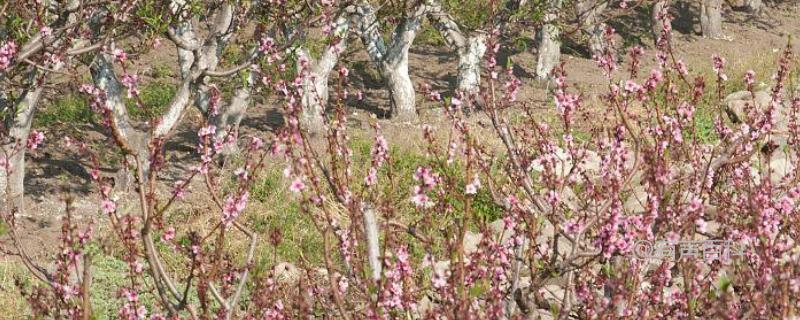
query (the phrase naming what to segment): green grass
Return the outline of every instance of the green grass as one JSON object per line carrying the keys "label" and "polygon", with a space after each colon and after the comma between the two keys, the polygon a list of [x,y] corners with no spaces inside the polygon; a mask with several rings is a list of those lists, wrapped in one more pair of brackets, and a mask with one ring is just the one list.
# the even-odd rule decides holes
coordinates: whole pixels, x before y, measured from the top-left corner
{"label": "green grass", "polygon": [[125,99],[126,106],[131,117],[138,120],[144,120],[159,117],[166,109],[176,91],[174,85],[158,82],[152,82],[144,85],[140,90],[139,96],[142,102],[142,106],[140,107],[136,105],[135,99]]}
{"label": "green grass", "polygon": [[[114,257],[102,254],[94,257],[92,262],[93,268],[93,280],[91,288],[91,297],[94,319],[113,319],[117,318],[117,313],[124,303],[122,299],[118,298],[120,290],[130,285],[127,275],[128,266],[127,263]],[[145,293],[141,290],[139,296],[140,301],[150,310],[158,304],[157,299],[152,293]]]}
{"label": "green grass", "polygon": [[29,316],[31,312],[25,300],[20,294],[15,282],[17,279],[25,283],[30,282],[27,272],[19,261],[11,257],[5,257],[0,262],[0,308],[6,316],[14,316],[23,317],[25,314]]}
{"label": "green grass", "polygon": [[[90,102],[85,95],[77,94],[67,94],[69,95],[59,96],[52,100],[36,113],[33,127],[48,127],[57,124],[77,125],[82,124],[90,124],[97,120],[96,116],[89,106]],[[136,120],[143,121],[160,116],[170,102],[175,93],[175,89],[173,85],[160,82],[153,82],[144,85],[140,90],[140,97],[143,104],[141,108],[136,105],[135,99],[131,98],[125,98],[126,106],[131,117]]]}
{"label": "green grass", "polygon": [[[322,237],[316,229],[307,214],[302,211],[295,196],[288,191],[287,184],[279,168],[271,168],[251,187],[251,198],[254,202],[247,214],[248,224],[259,236],[261,240],[257,250],[255,275],[259,275],[268,270],[278,262],[287,261],[298,262],[302,256],[310,262],[316,264],[324,261],[324,254]],[[281,240],[276,248],[271,245],[270,238],[275,233],[280,234]]]}
{"label": "green grass", "polygon": [[152,77],[158,79],[167,78],[171,78],[175,76],[175,74],[172,69],[168,66],[164,65],[156,65],[151,68],[150,73]]}
{"label": "green grass", "polygon": [[86,124],[92,122],[93,113],[89,107],[89,103],[85,96],[70,94],[54,100],[44,108],[35,116],[34,127],[47,127],[58,123],[69,124]]}

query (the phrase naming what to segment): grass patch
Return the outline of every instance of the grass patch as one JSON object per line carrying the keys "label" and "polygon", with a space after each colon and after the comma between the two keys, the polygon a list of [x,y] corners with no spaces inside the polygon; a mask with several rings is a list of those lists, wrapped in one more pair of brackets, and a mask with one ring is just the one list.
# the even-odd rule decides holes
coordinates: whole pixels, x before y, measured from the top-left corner
{"label": "grass patch", "polygon": [[[87,97],[83,95],[69,94],[68,95],[57,97],[38,111],[34,120],[34,127],[47,127],[58,124],[78,125],[81,124],[90,124],[96,121],[94,112],[90,109]],[[126,107],[131,117],[136,120],[142,121],[154,118],[160,117],[170,102],[175,93],[175,89],[173,85],[159,82],[153,82],[143,86],[140,91],[140,97],[142,101],[142,107],[137,106],[135,99],[126,97],[125,101]]]}
{"label": "grass patch", "polygon": [[142,103],[141,107],[137,106],[135,99],[125,99],[126,106],[131,117],[137,120],[143,120],[156,118],[161,116],[172,99],[176,91],[174,86],[169,84],[158,82],[153,82],[145,85],[141,88],[139,96]]}
{"label": "grass patch", "polygon": [[0,261],[0,308],[4,313],[5,316],[23,318],[32,315],[27,302],[20,294],[15,282],[17,280],[21,281],[27,285],[30,281],[27,272],[18,260],[11,258],[5,258]]}
{"label": "grass patch", "polygon": [[94,115],[92,111],[89,107],[89,103],[84,96],[70,94],[54,100],[44,108],[39,111],[35,118],[34,127],[47,127],[56,124],[70,124],[70,125],[91,123]]}
{"label": "grass patch", "polygon": [[[313,264],[318,264],[324,261],[323,241],[307,214],[302,211],[297,200],[287,189],[287,185],[279,168],[273,167],[264,173],[251,189],[251,197],[254,201],[247,215],[248,225],[258,234],[261,240],[257,249],[255,274],[259,275],[269,270],[275,263],[285,261],[300,261],[302,256]],[[276,248],[270,244],[270,239],[278,235],[281,239]]]}

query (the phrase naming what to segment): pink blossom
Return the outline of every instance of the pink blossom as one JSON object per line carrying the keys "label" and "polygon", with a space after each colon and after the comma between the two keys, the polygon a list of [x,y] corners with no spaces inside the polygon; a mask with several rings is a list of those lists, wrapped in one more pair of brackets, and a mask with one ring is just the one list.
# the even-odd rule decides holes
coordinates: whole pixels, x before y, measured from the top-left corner
{"label": "pink blossom", "polygon": [[575,218],[563,222],[562,229],[565,233],[573,235],[577,234],[583,231],[585,225]]}
{"label": "pink blossom", "polygon": [[127,88],[127,98],[131,98],[138,95],[139,93],[137,85],[138,81],[138,75],[134,74],[133,75],[129,74],[124,74],[121,79],[121,83]]}
{"label": "pink blossom", "polygon": [[523,83],[519,79],[514,76],[512,72],[513,69],[509,68],[508,70],[509,80],[504,84],[505,96],[506,101],[511,102],[516,101],[516,97],[519,91],[520,85]]}
{"label": "pink blossom", "polygon": [[378,170],[373,167],[369,169],[369,172],[367,176],[365,176],[364,181],[365,185],[370,186],[374,186],[377,182],[377,171]]}
{"label": "pink blossom", "polygon": [[411,197],[411,201],[416,207],[421,208],[429,208],[433,206],[433,202],[428,198],[428,196],[423,193],[416,193]]}
{"label": "pink blossom", "polygon": [[389,147],[387,141],[384,136],[380,132],[380,127],[376,125],[376,130],[377,132],[374,143],[371,149],[371,154],[373,166],[377,168],[381,167],[388,158]]}
{"label": "pink blossom", "polygon": [[17,51],[17,47],[14,41],[9,41],[0,46],[0,71],[7,69],[10,65],[13,58]]}
{"label": "pink blossom", "polygon": [[301,178],[297,177],[298,178],[295,178],[291,184],[290,183],[289,189],[291,192],[298,193],[305,189],[305,185]]}
{"label": "pink blossom", "polygon": [[642,88],[640,85],[635,82],[631,80],[627,80],[624,88],[626,92],[631,93],[638,93]]}
{"label": "pink blossom", "polygon": [[127,55],[123,50],[119,48],[115,48],[112,52],[112,55],[121,63],[123,63],[127,61]]}
{"label": "pink blossom", "polygon": [[749,70],[745,73],[744,78],[744,80],[749,90],[750,89],[751,89],[755,81],[755,73],[753,70]]}
{"label": "pink blossom", "polygon": [[51,28],[47,26],[42,26],[40,29],[40,36],[41,34],[42,38],[46,38],[52,36],[53,31],[52,28]]}
{"label": "pink blossom", "polygon": [[428,99],[431,101],[441,101],[441,96],[439,92],[437,91],[431,91],[428,95]]}
{"label": "pink blossom", "polygon": [[171,226],[166,229],[161,238],[163,240],[161,241],[167,242],[171,241],[175,238],[176,232],[174,228],[174,227]]}
{"label": "pink blossom", "polygon": [[177,199],[183,199],[185,196],[185,184],[186,182],[182,180],[179,180],[174,183],[174,185],[172,193]]}
{"label": "pink blossom", "polygon": [[215,134],[217,128],[213,125],[208,125],[208,126],[201,128],[198,132],[198,136],[201,140],[202,139],[207,136]]}
{"label": "pink blossom", "polygon": [[663,79],[663,75],[660,69],[652,69],[649,77],[646,81],[644,85],[644,89],[649,92],[651,92],[655,90],[657,86]]}
{"label": "pink blossom", "polygon": [[715,53],[712,57],[713,67],[714,72],[715,72],[720,80],[725,81],[727,80],[727,75],[725,75],[724,70],[725,62],[726,60],[722,57],[716,54]]}
{"label": "pink blossom", "polygon": [[29,136],[29,137],[27,141],[27,148],[31,150],[36,150],[39,146],[44,140],[45,139],[45,135],[41,132],[37,130],[34,130]]}
{"label": "pink blossom", "polygon": [[108,214],[112,213],[117,210],[116,209],[116,203],[108,199],[104,199],[101,203],[101,208],[104,214]]}
{"label": "pink blossom", "polygon": [[247,204],[249,196],[249,192],[245,191],[237,197],[238,196],[233,195],[229,195],[226,199],[223,208],[222,219],[223,223],[227,226],[231,224],[244,210]]}
{"label": "pink blossom", "polygon": [[456,108],[460,107],[462,104],[461,100],[455,97],[452,97],[451,100],[451,105]]}
{"label": "pink blossom", "polygon": [[246,169],[244,168],[238,168],[234,171],[234,175],[236,175],[239,180],[247,180],[248,176],[248,173]]}
{"label": "pink blossom", "polygon": [[481,184],[480,180],[478,176],[474,176],[473,181],[466,185],[465,190],[465,194],[472,195],[476,194],[481,185]]}
{"label": "pink blossom", "polygon": [[268,36],[264,36],[260,41],[259,50],[263,53],[271,52],[275,50],[275,43],[274,39]]}
{"label": "pink blossom", "polygon": [[272,307],[268,309],[264,312],[264,320],[283,320],[288,319],[284,311],[284,306],[281,300],[277,300],[277,301],[273,303]]}
{"label": "pink blossom", "polygon": [[252,137],[250,141],[249,148],[251,151],[255,151],[260,149],[263,147],[264,143],[264,141],[260,138],[256,137]]}

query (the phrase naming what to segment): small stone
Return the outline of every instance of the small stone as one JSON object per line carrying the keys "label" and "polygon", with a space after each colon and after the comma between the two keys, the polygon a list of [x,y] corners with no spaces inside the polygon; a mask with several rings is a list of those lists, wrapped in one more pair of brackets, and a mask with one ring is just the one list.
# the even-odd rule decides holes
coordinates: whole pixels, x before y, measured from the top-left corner
{"label": "small stone", "polygon": [[480,243],[482,239],[483,235],[471,232],[472,231],[467,231],[464,236],[463,243],[463,249],[465,255],[470,255],[473,253],[477,252]]}
{"label": "small stone", "polygon": [[273,271],[276,279],[278,283],[290,285],[298,282],[301,274],[300,269],[293,264],[288,262],[282,262],[274,266]]}

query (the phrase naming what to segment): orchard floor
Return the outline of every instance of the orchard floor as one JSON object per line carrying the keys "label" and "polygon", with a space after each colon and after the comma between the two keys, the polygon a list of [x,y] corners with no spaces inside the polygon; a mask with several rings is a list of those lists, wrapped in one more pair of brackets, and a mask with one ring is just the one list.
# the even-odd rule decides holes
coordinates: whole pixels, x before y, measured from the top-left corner
{"label": "orchard floor", "polygon": [[[28,156],[25,216],[18,218],[18,232],[27,251],[42,261],[48,261],[57,248],[65,197],[73,197],[78,219],[83,223],[94,219],[101,231],[106,218],[100,211],[96,187],[89,182],[89,162],[64,151],[61,140],[65,135],[80,140],[102,151],[107,139],[95,126],[88,124],[55,123],[45,128],[37,128],[48,136],[43,146]],[[800,36],[800,5],[766,8],[759,19],[742,12],[726,12],[724,30],[731,40],[706,39],[700,36],[698,18],[681,9],[675,23],[674,46],[676,57],[684,60],[692,73],[712,75],[711,56],[716,53],[727,59],[726,69],[732,88],[740,85],[743,73],[748,69],[756,70],[757,79],[769,84],[778,55],[788,42],[789,36]],[[416,123],[396,123],[382,117],[389,104],[387,91],[381,87],[377,73],[371,66],[360,44],[354,41],[349,51],[355,52],[345,62],[352,71],[350,92],[363,91],[365,100],[351,103],[349,121],[354,137],[368,141],[372,133],[368,123],[378,120],[390,145],[413,151],[423,148],[421,125],[446,128],[450,124],[438,117],[441,105],[426,101],[423,95],[417,94],[420,121]],[[427,84],[445,96],[451,95],[454,86],[457,57],[446,47],[420,45],[411,48],[410,73],[416,87]],[[530,51],[504,48],[500,55],[503,66],[509,58],[514,64],[514,73],[523,81],[517,101],[541,110],[543,117],[554,114],[554,107],[545,85],[532,78],[536,55]],[[593,60],[581,54],[581,48],[566,41],[564,61],[569,83],[574,90],[584,92],[587,105],[607,88],[608,83]],[[174,179],[183,176],[188,168],[184,163],[197,161],[195,147],[201,116],[192,109],[168,146],[168,168],[164,174],[169,185],[163,187],[166,192]],[[283,120],[280,107],[261,98],[250,108],[242,124],[242,136],[259,136],[268,139]],[[646,75],[656,62],[647,28],[637,30],[629,20],[613,25],[621,34],[617,44],[640,43],[645,49],[641,74]],[[219,216],[200,192],[193,196],[188,192],[191,196],[178,206],[189,224],[206,225]],[[10,297],[15,290],[12,274],[21,267],[11,257],[0,257],[0,296]],[[137,61],[163,63],[165,72],[174,74],[175,49],[165,45]],[[252,201],[247,211],[260,214],[280,214],[281,207],[270,201],[276,198],[266,194],[264,201]],[[0,297],[0,307],[18,310],[20,301],[12,302]],[[628,57],[624,55],[614,79],[623,79]],[[142,66],[135,66],[144,73],[144,82],[157,78]],[[486,119],[478,112],[469,120],[478,122]],[[107,165],[103,173],[112,175],[113,169]],[[275,164],[277,172],[284,167],[280,164]],[[2,319],[14,312],[0,315]]]}

